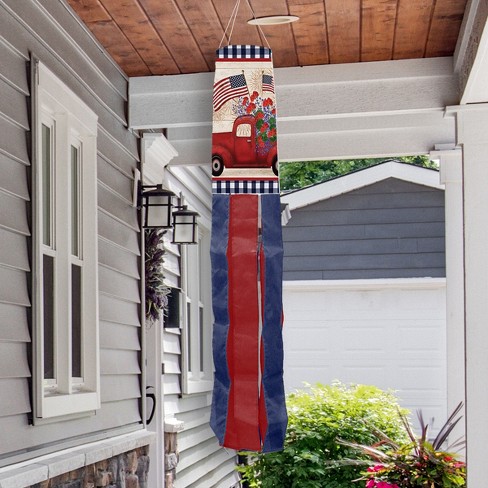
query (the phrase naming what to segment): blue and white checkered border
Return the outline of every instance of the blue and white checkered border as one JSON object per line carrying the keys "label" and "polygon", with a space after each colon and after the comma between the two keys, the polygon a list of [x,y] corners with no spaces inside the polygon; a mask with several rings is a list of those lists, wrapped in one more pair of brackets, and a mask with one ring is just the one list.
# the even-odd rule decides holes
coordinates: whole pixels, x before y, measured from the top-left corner
{"label": "blue and white checkered border", "polygon": [[221,48],[216,51],[217,60],[218,59],[271,59],[272,54],[271,49],[262,46],[248,45],[230,45]]}
{"label": "blue and white checkered border", "polygon": [[279,193],[279,180],[214,180],[212,183],[212,193],[217,194],[266,194]]}

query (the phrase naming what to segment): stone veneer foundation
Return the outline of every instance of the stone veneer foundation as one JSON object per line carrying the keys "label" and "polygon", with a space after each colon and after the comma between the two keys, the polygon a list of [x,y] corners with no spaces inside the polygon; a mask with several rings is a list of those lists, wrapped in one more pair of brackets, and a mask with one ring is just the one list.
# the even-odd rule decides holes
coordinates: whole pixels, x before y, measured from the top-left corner
{"label": "stone veneer foundation", "polygon": [[120,488],[146,488],[149,466],[148,445],[128,452],[123,453],[108,459],[69,472],[30,486],[30,488],[93,488],[97,487]]}
{"label": "stone veneer foundation", "polygon": [[149,445],[154,442],[155,434],[144,429],[130,433],[107,438],[75,447],[69,448],[28,460],[15,463],[0,469],[0,488],[96,488],[100,487],[119,488],[147,488],[147,483],[149,467]]}

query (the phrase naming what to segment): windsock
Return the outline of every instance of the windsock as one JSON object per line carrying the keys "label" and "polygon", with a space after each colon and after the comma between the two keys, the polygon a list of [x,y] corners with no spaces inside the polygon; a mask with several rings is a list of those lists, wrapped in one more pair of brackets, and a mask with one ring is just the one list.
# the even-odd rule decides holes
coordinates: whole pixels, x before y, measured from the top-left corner
{"label": "windsock", "polygon": [[278,171],[275,88],[271,49],[250,45],[233,45],[217,49],[213,102],[212,168],[212,236],[211,240],[213,327],[214,386],[210,424],[221,445],[232,449],[262,452],[278,451],[283,448],[287,422],[283,381],[282,294],[283,252]]}

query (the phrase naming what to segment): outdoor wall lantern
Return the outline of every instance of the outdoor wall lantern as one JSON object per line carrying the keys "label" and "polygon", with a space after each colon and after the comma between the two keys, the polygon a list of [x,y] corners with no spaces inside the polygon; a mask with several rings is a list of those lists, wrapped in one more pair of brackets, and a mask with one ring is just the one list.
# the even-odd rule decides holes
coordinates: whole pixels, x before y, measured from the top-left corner
{"label": "outdoor wall lantern", "polygon": [[172,227],[171,217],[172,205],[172,199],[177,196],[171,191],[162,188],[162,185],[139,185],[139,206],[143,211],[143,228],[159,228],[168,229]]}
{"label": "outdoor wall lantern", "polygon": [[143,209],[143,227],[147,229],[155,228],[164,229],[168,229],[173,228],[173,243],[180,244],[196,244],[198,235],[197,230],[197,217],[200,215],[196,212],[188,210],[186,205],[174,205],[173,200],[177,197],[175,193],[169,190],[163,188],[161,184],[155,185],[143,185],[139,184],[138,199],[138,207]]}
{"label": "outdoor wall lantern", "polygon": [[198,213],[187,209],[185,204],[173,213],[173,243],[182,244],[196,244],[198,240],[197,221]]}

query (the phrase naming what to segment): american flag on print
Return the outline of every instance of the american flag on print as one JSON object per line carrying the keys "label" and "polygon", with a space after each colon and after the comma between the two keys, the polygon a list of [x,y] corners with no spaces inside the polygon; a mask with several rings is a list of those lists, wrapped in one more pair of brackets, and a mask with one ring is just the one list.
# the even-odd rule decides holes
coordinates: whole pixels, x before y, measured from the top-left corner
{"label": "american flag on print", "polygon": [[274,93],[274,83],[273,76],[268,74],[263,74],[262,77],[262,88],[263,92],[268,91]]}
{"label": "american flag on print", "polygon": [[233,98],[249,94],[246,81],[244,74],[240,74],[238,75],[230,76],[221,80],[214,84],[214,88],[213,101],[214,111],[218,111],[225,103]]}

